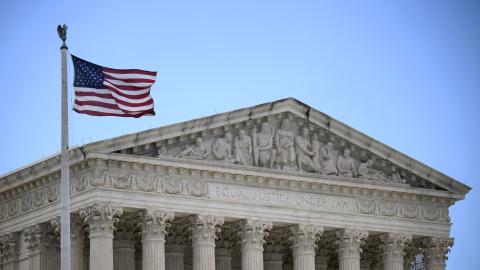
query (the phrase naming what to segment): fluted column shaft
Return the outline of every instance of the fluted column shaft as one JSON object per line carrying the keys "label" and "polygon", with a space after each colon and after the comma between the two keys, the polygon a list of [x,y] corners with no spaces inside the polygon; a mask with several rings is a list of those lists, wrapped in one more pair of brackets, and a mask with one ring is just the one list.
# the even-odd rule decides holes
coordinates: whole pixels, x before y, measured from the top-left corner
{"label": "fluted column shaft", "polygon": [[215,251],[215,256],[216,270],[232,270],[232,269],[231,260],[232,262],[231,250],[226,248],[216,248]]}
{"label": "fluted column shaft", "polygon": [[221,230],[216,226],[220,226],[224,223],[223,217],[218,217],[207,215],[198,215],[191,218],[192,228],[191,226],[192,236],[193,262],[193,270],[215,270],[215,234]]}
{"label": "fluted column shaft", "polygon": [[282,260],[282,254],[280,253],[264,253],[264,270],[282,270],[283,261]]}
{"label": "fluted column shaft", "polygon": [[263,252],[264,250],[263,245],[265,242],[264,237],[269,234],[265,231],[272,229],[272,223],[263,221],[259,219],[248,219],[242,221],[239,223],[240,227],[241,243],[242,270],[263,270],[264,265],[263,258]]}
{"label": "fluted column shaft", "polygon": [[431,237],[424,239],[425,253],[425,270],[446,270],[446,265],[447,254],[450,248],[453,244],[453,239],[449,238],[438,238]]}
{"label": "fluted column shaft", "polygon": [[148,209],[141,211],[140,215],[142,232],[142,270],[165,270],[165,233],[166,228],[174,217],[174,213],[156,209]]}
{"label": "fluted column shaft", "polygon": [[363,239],[369,236],[367,232],[351,229],[343,229],[338,231],[337,232],[337,238],[338,248],[337,250],[338,254],[339,266],[339,270],[360,270],[360,261],[361,247],[364,243]]}
{"label": "fluted column shaft", "polygon": [[166,269],[169,270],[184,270],[184,252],[185,246],[180,244],[167,244],[165,247],[166,252],[165,250]]}
{"label": "fluted column shaft", "polygon": [[80,211],[80,215],[89,226],[90,252],[89,261],[89,270],[113,270],[113,237],[114,225],[118,220],[117,216],[121,215],[124,212],[119,208],[114,208],[110,205],[106,204],[95,204],[85,208]]}
{"label": "fluted column shaft", "polygon": [[403,270],[404,264],[404,251],[405,243],[412,240],[411,236],[400,233],[389,233],[380,235],[380,239],[382,243],[380,246],[382,253],[383,260],[382,264],[384,270]]}
{"label": "fluted column shaft", "polygon": [[293,250],[292,254],[293,256],[293,262],[294,270],[315,270],[315,243],[318,239],[318,235],[323,234],[323,228],[309,224],[298,224],[290,227],[291,232],[293,235],[292,240],[293,244],[292,246]]}
{"label": "fluted column shaft", "polygon": [[328,257],[322,256],[316,256],[315,259],[315,270],[327,270],[328,261]]}
{"label": "fluted column shaft", "polygon": [[49,224],[43,223],[26,228],[24,232],[27,248],[30,252],[29,253],[29,270],[55,270],[60,268],[60,262],[59,245],[55,235],[52,228]]}
{"label": "fluted column shaft", "polygon": [[135,243],[131,241],[127,240],[120,240],[114,239],[113,243],[114,269],[117,270],[135,270]]}
{"label": "fluted column shaft", "polygon": [[71,247],[71,259],[70,257],[71,265],[71,270],[84,270],[84,248],[83,229],[81,218],[77,215],[72,215],[70,226],[71,239],[70,243]]}

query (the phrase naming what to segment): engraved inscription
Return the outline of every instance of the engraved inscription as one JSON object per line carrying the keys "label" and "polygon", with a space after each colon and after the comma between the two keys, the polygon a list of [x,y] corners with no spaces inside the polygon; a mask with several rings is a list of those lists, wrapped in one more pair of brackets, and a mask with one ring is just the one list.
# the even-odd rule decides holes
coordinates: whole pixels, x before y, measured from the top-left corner
{"label": "engraved inscription", "polygon": [[310,194],[306,194],[298,192],[274,191],[257,188],[248,188],[217,184],[212,184],[208,183],[208,197],[214,199],[245,202],[258,203],[270,206],[289,207],[313,210],[355,212],[356,208],[356,202],[350,198],[340,198],[329,196]]}

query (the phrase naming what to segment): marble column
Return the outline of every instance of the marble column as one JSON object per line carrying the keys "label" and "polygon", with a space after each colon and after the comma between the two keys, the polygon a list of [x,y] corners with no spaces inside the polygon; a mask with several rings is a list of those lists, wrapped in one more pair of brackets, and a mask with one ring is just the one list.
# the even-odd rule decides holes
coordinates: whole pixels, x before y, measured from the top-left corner
{"label": "marble column", "polygon": [[196,215],[190,219],[192,235],[192,248],[193,270],[215,270],[215,241],[216,235],[220,230],[219,226],[223,225],[224,221],[223,217],[214,216],[208,215]]}
{"label": "marble column", "polygon": [[135,270],[135,229],[137,221],[137,216],[124,214],[118,223],[114,232],[113,247],[114,269],[117,270]]}
{"label": "marble column", "polygon": [[19,245],[19,233],[14,232],[14,233],[5,234],[0,237],[0,244],[2,259],[0,266],[0,269],[5,270],[16,270],[18,267]]}
{"label": "marble column", "polygon": [[412,242],[412,236],[401,233],[387,233],[379,236],[381,243],[380,247],[382,255],[382,264],[384,270],[403,270],[404,264],[404,252],[405,242]]}
{"label": "marble column", "polygon": [[[70,258],[71,266],[71,270],[84,270],[84,243],[83,224],[82,220],[78,214],[72,214],[70,222],[70,237],[71,239],[70,244],[71,260]],[[51,225],[55,232],[58,238],[61,234],[60,233],[61,226],[60,225],[60,217],[57,217],[51,220]]]}
{"label": "marble column", "polygon": [[60,269],[60,255],[59,244],[56,236],[50,224],[44,223],[39,224],[28,227],[24,230],[24,237],[28,251],[29,249],[29,270],[55,270]]}
{"label": "marble column", "polygon": [[264,270],[282,270],[283,264],[283,255],[282,253],[286,248],[289,235],[288,230],[279,229],[273,230],[265,237],[266,241],[264,247]]}
{"label": "marble column", "polygon": [[423,244],[425,249],[425,270],[445,270],[446,268],[447,253],[449,252],[450,248],[453,244],[453,238],[446,238],[428,237],[423,240]]}
{"label": "marble column", "polygon": [[215,251],[215,258],[216,270],[232,270],[232,253],[236,242],[238,241],[236,236],[237,232],[232,229],[232,224],[223,224],[221,231],[217,235]]}
{"label": "marble column", "polygon": [[123,213],[123,209],[113,207],[108,204],[94,204],[92,205],[80,210],[80,215],[89,226],[89,234],[90,246],[89,250],[90,254],[89,259],[89,270],[113,270],[113,236],[114,226],[118,221],[118,217]]}
{"label": "marble column", "polygon": [[337,250],[338,254],[339,266],[339,270],[360,270],[360,261],[361,247],[364,243],[363,239],[368,238],[368,232],[362,231],[355,229],[343,229],[336,231],[338,248]]}
{"label": "marble column", "polygon": [[265,230],[270,230],[272,227],[272,223],[270,222],[263,221],[259,219],[247,219],[239,222],[241,241],[241,256],[242,270],[263,270],[264,265],[263,258],[263,253],[264,249],[263,246],[265,242],[264,237],[268,234]]}
{"label": "marble column", "polygon": [[317,226],[310,224],[297,224],[291,226],[290,229],[292,236],[293,262],[294,270],[315,270],[315,242],[319,239],[319,235],[323,234],[323,227]]}
{"label": "marble column", "polygon": [[328,253],[327,244],[325,240],[326,239],[321,239],[316,243],[318,243],[317,252],[316,251],[315,262],[315,270],[327,270],[329,258]]}
{"label": "marble column", "polygon": [[168,233],[166,237],[165,254],[166,270],[184,270],[184,265],[185,247],[187,236],[187,232],[188,226],[186,220],[180,220],[172,223],[168,230]]}
{"label": "marble column", "polygon": [[83,227],[83,223],[79,215],[75,214],[71,216],[70,227],[71,239],[70,244],[71,242],[71,270],[84,270],[84,240]]}
{"label": "marble column", "polygon": [[174,217],[174,213],[158,209],[145,209],[140,212],[140,222],[142,233],[142,270],[165,270],[165,237],[166,229]]}

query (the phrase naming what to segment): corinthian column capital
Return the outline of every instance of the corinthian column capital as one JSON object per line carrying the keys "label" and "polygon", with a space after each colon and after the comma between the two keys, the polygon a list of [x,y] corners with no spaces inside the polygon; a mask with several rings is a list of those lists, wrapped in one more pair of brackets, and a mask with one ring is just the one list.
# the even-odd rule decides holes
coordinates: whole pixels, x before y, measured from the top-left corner
{"label": "corinthian column capital", "polygon": [[123,214],[123,208],[114,207],[109,204],[94,204],[84,208],[79,211],[81,218],[89,225],[90,237],[94,236],[98,234],[104,235],[113,238],[114,225],[119,222],[119,218],[117,218]]}
{"label": "corinthian column capital", "polygon": [[242,245],[247,244],[259,244],[263,250],[263,245],[265,241],[264,238],[269,233],[265,231],[272,229],[272,222],[264,221],[260,219],[247,219],[239,221],[238,226],[239,224]]}
{"label": "corinthian column capital", "polygon": [[40,248],[48,246],[52,244],[57,244],[57,238],[52,227],[46,223],[41,223],[25,228],[23,231],[27,249],[28,249],[32,252],[36,252]]}
{"label": "corinthian column capital", "polygon": [[216,233],[220,232],[222,230],[218,227],[222,226],[224,222],[224,218],[216,216],[208,215],[197,215],[190,218],[192,234],[192,238],[194,243],[198,244],[205,243],[212,244],[214,245],[216,237]]}
{"label": "corinthian column capital", "polygon": [[174,214],[175,213],[159,209],[145,209],[139,212],[139,216],[140,222],[140,226],[142,230],[142,235],[143,239],[156,238],[160,237],[160,238],[164,239],[166,229],[170,226],[170,222],[174,219]]}
{"label": "corinthian column capital", "polygon": [[12,260],[15,260],[19,254],[19,233],[13,232],[15,233],[10,233],[0,236],[0,247],[2,259],[3,262],[8,262]]}
{"label": "corinthian column capital", "polygon": [[412,241],[412,236],[407,234],[401,233],[387,233],[379,235],[379,238],[381,242],[380,249],[386,254],[399,255],[403,256],[405,244]]}
{"label": "corinthian column capital", "polygon": [[292,248],[294,249],[294,253],[297,252],[314,252],[315,248],[315,242],[319,240],[319,236],[323,233],[324,229],[322,226],[318,226],[310,224],[298,224],[290,226],[290,230],[293,236],[291,238],[293,244]]}
{"label": "corinthian column capital", "polygon": [[447,255],[450,250],[450,247],[454,244],[453,238],[441,237],[428,237],[423,239],[422,243],[424,247],[425,251],[425,261],[427,270],[440,270],[445,269],[446,264],[446,260],[448,259]]}
{"label": "corinthian column capital", "polygon": [[359,257],[361,251],[361,246],[365,244],[365,240],[368,236],[368,232],[355,229],[341,229],[336,232],[337,240],[336,242],[338,246],[339,257],[348,257],[352,256],[355,257]]}

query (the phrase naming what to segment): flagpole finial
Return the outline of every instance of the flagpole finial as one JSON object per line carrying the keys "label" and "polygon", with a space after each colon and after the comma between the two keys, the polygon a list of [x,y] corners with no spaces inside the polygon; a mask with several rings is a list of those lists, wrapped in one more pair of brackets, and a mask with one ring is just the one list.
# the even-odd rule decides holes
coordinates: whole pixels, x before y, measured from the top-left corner
{"label": "flagpole finial", "polygon": [[65,42],[66,42],[67,38],[67,29],[68,27],[64,24],[63,26],[59,25],[57,27],[57,32],[59,36],[59,37],[63,42],[61,49],[68,49],[68,48]]}

